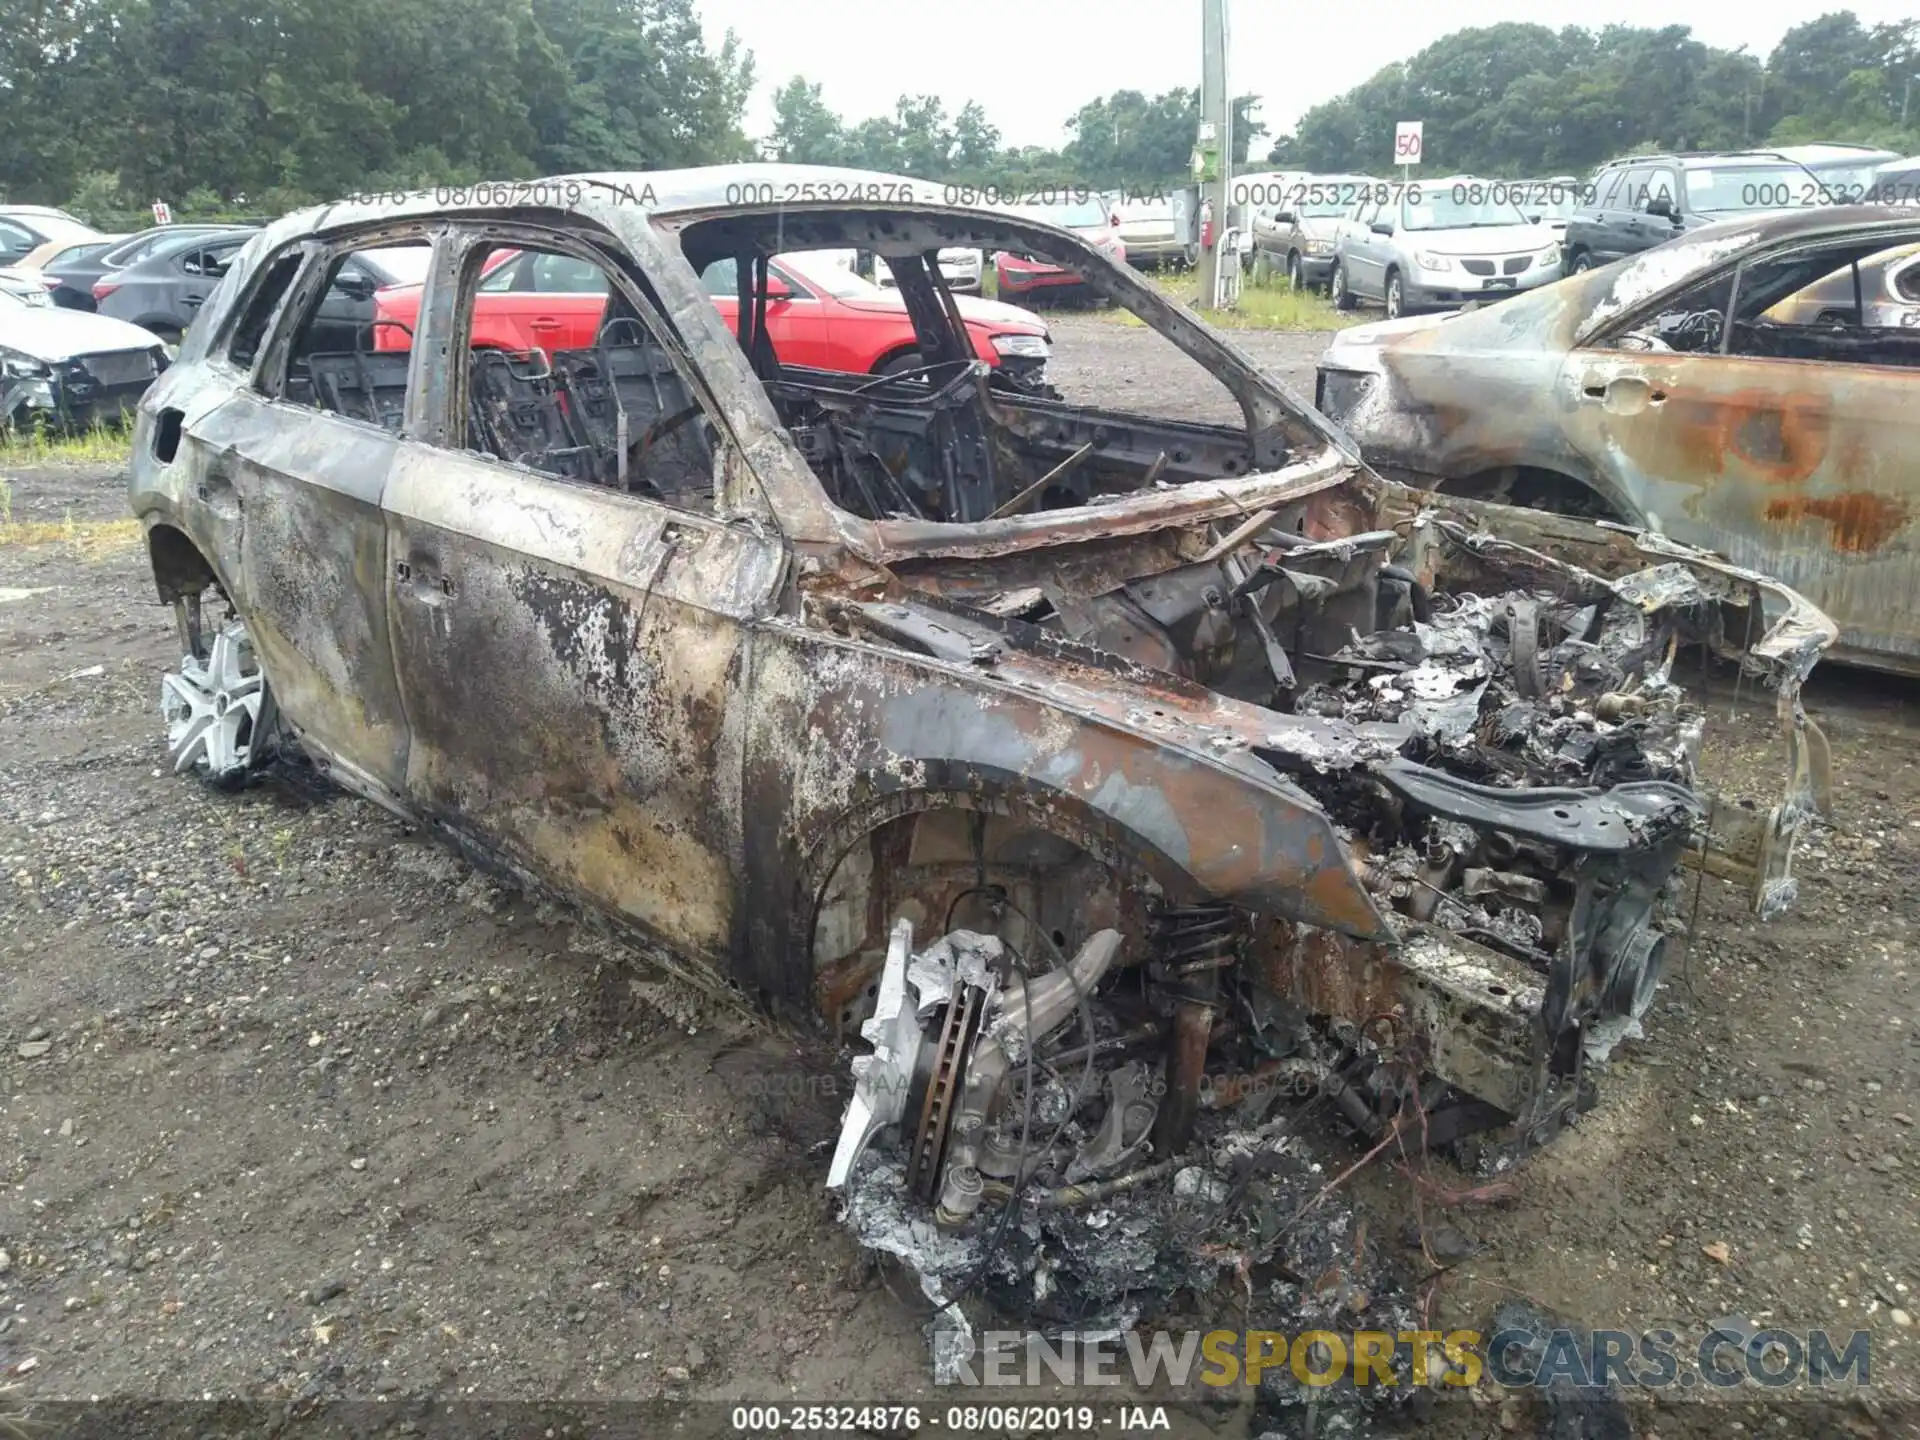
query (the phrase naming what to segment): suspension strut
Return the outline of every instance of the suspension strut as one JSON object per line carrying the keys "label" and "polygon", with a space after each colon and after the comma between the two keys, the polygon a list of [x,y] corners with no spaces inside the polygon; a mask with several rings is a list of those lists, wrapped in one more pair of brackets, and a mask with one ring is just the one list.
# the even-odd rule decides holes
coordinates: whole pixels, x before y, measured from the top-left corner
{"label": "suspension strut", "polygon": [[1220,973],[1243,956],[1249,931],[1246,914],[1227,904],[1164,907],[1151,915],[1151,931],[1155,955],[1148,968],[1150,977],[1167,987],[1175,997],[1168,1047],[1167,1092],[1155,1123],[1154,1149],[1162,1159],[1179,1153],[1189,1143],[1200,1107],[1207,1055],[1220,995]]}

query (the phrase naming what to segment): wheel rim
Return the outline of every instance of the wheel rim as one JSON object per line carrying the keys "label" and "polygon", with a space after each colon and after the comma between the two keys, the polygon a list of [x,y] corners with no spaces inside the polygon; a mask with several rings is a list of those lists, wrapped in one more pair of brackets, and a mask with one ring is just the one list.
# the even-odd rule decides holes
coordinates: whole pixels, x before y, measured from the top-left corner
{"label": "wheel rim", "polygon": [[1389,282],[1385,299],[1385,307],[1388,318],[1399,318],[1402,306],[1401,289],[1400,282],[1397,277]]}
{"label": "wheel rim", "polygon": [[176,775],[198,767],[217,779],[243,773],[252,767],[266,684],[243,624],[234,620],[214,635],[204,662],[193,656],[183,657],[180,668],[161,677],[161,708],[167,727],[168,752]]}
{"label": "wheel rim", "polygon": [[1591,261],[1589,256],[1584,253],[1576,257],[1573,267],[1575,273],[1583,273],[1591,269]]}
{"label": "wheel rim", "polygon": [[1288,273],[1289,289],[1297,291],[1303,288],[1302,281],[1302,268],[1299,257],[1295,256],[1290,260]]}
{"label": "wheel rim", "polygon": [[1344,268],[1343,264],[1336,263],[1332,273],[1330,288],[1336,298],[1344,296],[1346,292]]}

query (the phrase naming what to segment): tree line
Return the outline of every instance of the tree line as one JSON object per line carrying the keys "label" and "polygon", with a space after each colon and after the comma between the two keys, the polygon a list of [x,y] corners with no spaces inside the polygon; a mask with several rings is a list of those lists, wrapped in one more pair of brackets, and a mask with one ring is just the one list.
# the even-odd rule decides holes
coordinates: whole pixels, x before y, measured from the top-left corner
{"label": "tree line", "polygon": [[1720,150],[1823,141],[1869,144],[1909,154],[1920,153],[1920,24],[1909,21],[1865,27],[1852,12],[1834,12],[1792,28],[1765,59],[1704,44],[1684,24],[1650,29],[1612,24],[1596,30],[1511,22],[1455,32],[1407,59],[1389,64],[1351,91],[1309,110],[1269,154],[1274,164],[1326,172],[1390,170],[1395,121],[1422,119],[1427,171],[1526,177],[1587,172],[1615,156],[1653,150]]}
{"label": "tree line", "polygon": [[754,148],[741,123],[754,78],[753,58],[731,33],[711,44],[687,0],[0,0],[0,192],[16,203],[67,201],[101,221],[162,196],[177,210],[203,215],[234,206],[264,215],[348,193],[604,169],[651,169],[749,158]]}
{"label": "tree line", "polygon": [[[821,85],[796,75],[774,92],[772,130],[756,141],[743,121],[756,76],[754,57],[731,32],[712,39],[686,0],[0,0],[0,195],[13,202],[65,203],[95,222],[129,227],[157,196],[183,215],[266,214],[349,193],[605,169],[656,169],[757,158],[859,166],[935,180],[1145,186],[1178,184],[1187,174],[1200,112],[1197,90],[1120,91],[1090,99],[1067,117],[1060,147],[1009,146],[980,104],[903,94],[891,113],[852,121],[826,104]],[[1685,27],[1494,25],[1455,32],[1308,113],[1268,146],[1256,95],[1236,98],[1236,165],[1386,172],[1397,120],[1423,119],[1428,171],[1517,176],[1586,171],[1616,155],[1644,148],[1727,148],[1837,139],[1920,153],[1920,22],[1865,26],[1848,11],[1795,26],[1765,59],[1703,44]]]}

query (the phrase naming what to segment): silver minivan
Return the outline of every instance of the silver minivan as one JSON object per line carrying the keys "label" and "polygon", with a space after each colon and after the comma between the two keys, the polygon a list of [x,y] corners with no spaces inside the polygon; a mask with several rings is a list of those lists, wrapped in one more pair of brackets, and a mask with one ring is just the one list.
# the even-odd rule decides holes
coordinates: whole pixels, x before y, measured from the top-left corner
{"label": "silver minivan", "polygon": [[1392,187],[1386,198],[1364,198],[1339,223],[1329,287],[1336,308],[1349,309],[1360,299],[1380,301],[1391,318],[1423,309],[1451,308],[1536,288],[1560,278],[1561,252],[1557,234],[1548,224],[1522,211],[1511,183],[1457,175]]}
{"label": "silver minivan", "polygon": [[1287,275],[1290,289],[1325,288],[1331,272],[1339,224],[1363,198],[1379,198],[1391,193],[1391,183],[1358,174],[1311,175],[1283,185],[1266,186],[1265,203],[1251,206],[1251,231],[1254,271],[1259,279],[1275,272]]}

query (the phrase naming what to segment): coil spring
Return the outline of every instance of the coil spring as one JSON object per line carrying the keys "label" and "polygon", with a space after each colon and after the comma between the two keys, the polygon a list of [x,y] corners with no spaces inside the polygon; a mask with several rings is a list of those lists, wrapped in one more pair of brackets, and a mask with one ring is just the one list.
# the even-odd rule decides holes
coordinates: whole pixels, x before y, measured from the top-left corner
{"label": "coil spring", "polygon": [[1247,914],[1234,906],[1225,903],[1160,908],[1151,917],[1157,974],[1171,979],[1232,966],[1242,956],[1250,930]]}

